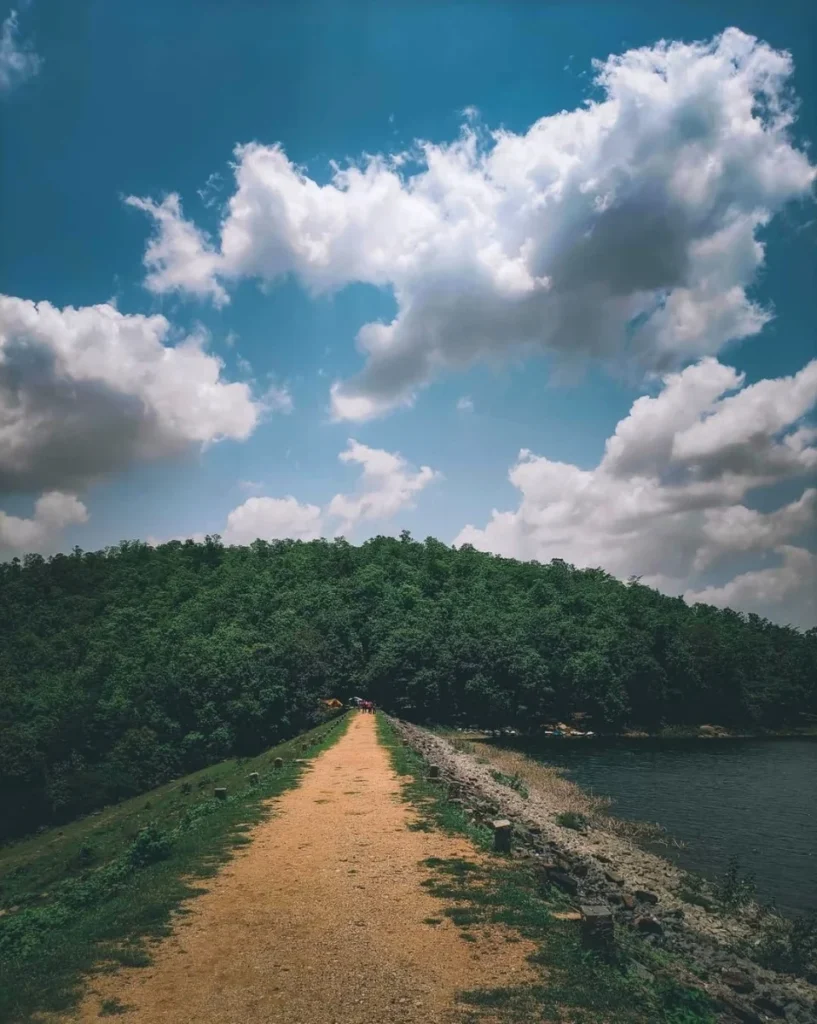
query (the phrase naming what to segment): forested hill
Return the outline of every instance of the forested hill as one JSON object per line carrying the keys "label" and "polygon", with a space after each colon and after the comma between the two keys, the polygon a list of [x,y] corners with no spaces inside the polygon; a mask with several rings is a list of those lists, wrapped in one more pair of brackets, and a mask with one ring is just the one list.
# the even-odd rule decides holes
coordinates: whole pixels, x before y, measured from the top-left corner
{"label": "forested hill", "polygon": [[353,546],[343,541],[279,542],[224,548],[217,538],[152,547],[134,541],[100,552],[18,560],[0,566],[0,828],[7,835],[74,815],[230,755],[249,755],[313,723],[319,696],[367,695],[403,717],[452,723],[530,726],[580,710],[589,713],[597,728],[694,723],[783,726],[817,713],[817,629],[806,633],[705,606],[693,607],[638,584],[623,585],[599,569],[578,570],[558,560],[546,565],[497,558],[468,547],[453,550],[432,539],[420,544],[405,534]]}

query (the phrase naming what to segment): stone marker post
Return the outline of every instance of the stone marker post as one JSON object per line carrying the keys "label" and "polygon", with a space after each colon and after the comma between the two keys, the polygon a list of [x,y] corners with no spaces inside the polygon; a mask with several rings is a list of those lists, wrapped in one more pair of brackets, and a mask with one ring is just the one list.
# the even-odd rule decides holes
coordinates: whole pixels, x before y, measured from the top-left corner
{"label": "stone marker post", "polygon": [[428,780],[439,780],[440,776],[440,766],[431,764],[433,765],[429,765],[428,772]]}
{"label": "stone marker post", "polygon": [[223,787],[216,787],[214,790],[214,795],[217,799],[226,800],[227,796],[227,789]]}
{"label": "stone marker post", "polygon": [[498,819],[491,822],[491,826],[494,833],[494,852],[499,853],[510,853],[512,841],[512,827],[511,822],[505,819]]}
{"label": "stone marker post", "polygon": [[276,757],[274,760],[274,766],[276,770],[280,770],[283,766],[283,757]]}
{"label": "stone marker post", "polygon": [[582,941],[585,948],[594,950],[603,953],[609,953],[613,945],[614,937],[613,916],[610,908],[603,905],[584,905],[580,907],[581,917]]}
{"label": "stone marker post", "polygon": [[255,786],[259,784],[259,772],[253,772],[248,777],[251,785]]}

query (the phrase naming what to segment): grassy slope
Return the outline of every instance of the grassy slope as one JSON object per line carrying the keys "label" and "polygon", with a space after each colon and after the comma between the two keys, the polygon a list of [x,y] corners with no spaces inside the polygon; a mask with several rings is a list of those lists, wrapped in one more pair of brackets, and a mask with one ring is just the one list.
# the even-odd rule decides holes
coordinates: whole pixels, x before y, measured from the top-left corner
{"label": "grassy slope", "polygon": [[[69,1008],[82,992],[82,976],[93,969],[115,969],[120,965],[139,965],[149,963],[149,943],[168,933],[172,912],[185,913],[182,902],[202,890],[194,881],[212,875],[236,847],[248,842],[245,832],[268,813],[262,802],[296,784],[302,769],[293,759],[313,756],[337,740],[347,726],[345,717],[322,725],[255,758],[226,761],[63,827],[0,849],[0,1022],[30,1021],[36,1012]],[[214,787],[227,787],[228,798],[220,801],[213,796]],[[274,769],[274,759],[280,755],[285,762],[282,770]],[[250,785],[249,773],[259,772],[259,785]]]}
{"label": "grassy slope", "polygon": [[[667,969],[669,956],[624,931],[616,933],[616,962],[606,963],[582,949],[577,922],[556,920],[552,914],[570,909],[568,900],[557,888],[542,888],[527,865],[506,857],[492,857],[487,866],[462,860],[433,860],[428,864],[437,871],[430,889],[450,904],[445,912],[460,928],[466,942],[481,924],[502,923],[534,941],[540,949],[533,962],[542,966],[541,983],[472,994],[464,993],[464,1003],[473,1005],[475,1021],[480,1007],[490,1006],[504,1021],[558,1020],[566,1013],[573,1022],[648,1024],[711,1024],[715,1018],[705,994],[678,986]],[[493,836],[487,827],[472,823],[461,807],[448,801],[441,786],[425,781],[425,761],[410,748],[401,746],[387,720],[379,715],[379,736],[390,753],[396,771],[407,778],[403,794],[423,813],[419,826],[467,835],[480,851],[490,851]]]}

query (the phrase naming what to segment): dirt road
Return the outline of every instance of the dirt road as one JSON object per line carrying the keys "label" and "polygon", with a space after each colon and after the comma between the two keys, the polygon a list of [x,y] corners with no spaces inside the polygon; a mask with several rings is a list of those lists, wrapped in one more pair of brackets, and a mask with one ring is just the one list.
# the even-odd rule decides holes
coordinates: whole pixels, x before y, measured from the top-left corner
{"label": "dirt road", "polygon": [[448,918],[436,925],[427,920],[443,918],[443,905],[421,885],[430,873],[421,863],[426,857],[475,857],[473,848],[464,840],[408,829],[414,814],[400,799],[400,783],[377,739],[374,716],[357,713],[343,738],[316,759],[298,787],[274,801],[274,815],[255,829],[253,841],[212,882],[208,892],[189,903],[189,915],[179,919],[174,934],[157,948],[152,966],[96,977],[74,1020],[98,1022],[103,1000],[115,999],[130,1008],[118,1018],[128,1024],[386,1024],[455,1021],[458,991],[512,984],[529,976],[527,943],[507,943],[502,931],[476,933],[477,942],[466,942]]}

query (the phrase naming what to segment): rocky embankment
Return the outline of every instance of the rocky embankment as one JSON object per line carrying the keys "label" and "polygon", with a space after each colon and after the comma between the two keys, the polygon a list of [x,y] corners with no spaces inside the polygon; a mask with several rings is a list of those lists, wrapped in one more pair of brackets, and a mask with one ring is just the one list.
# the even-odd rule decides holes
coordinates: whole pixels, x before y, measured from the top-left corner
{"label": "rocky embankment", "polygon": [[391,720],[398,732],[424,759],[440,768],[441,784],[455,784],[457,796],[477,821],[506,818],[513,823],[515,855],[528,858],[543,879],[565,891],[579,906],[608,907],[617,925],[635,929],[650,943],[674,953],[691,967],[686,980],[706,990],[722,1010],[722,1020],[758,1024],[779,1019],[796,1024],[817,1023],[817,987],[801,979],[766,970],[732,950],[735,943],[752,938],[752,920],[723,917],[682,901],[677,894],[683,875],[672,864],[619,836],[595,829],[583,833],[559,825],[555,819],[556,811],[546,795],[531,787],[526,798],[494,779],[490,764],[455,748],[444,739],[406,722]]}

